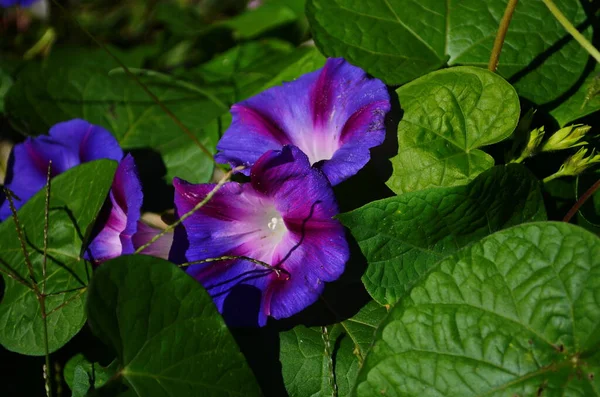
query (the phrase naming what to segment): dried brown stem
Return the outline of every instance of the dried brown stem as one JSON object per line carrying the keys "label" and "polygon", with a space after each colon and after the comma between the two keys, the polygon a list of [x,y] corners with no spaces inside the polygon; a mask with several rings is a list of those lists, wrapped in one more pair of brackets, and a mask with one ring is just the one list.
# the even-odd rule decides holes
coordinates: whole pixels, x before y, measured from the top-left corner
{"label": "dried brown stem", "polygon": [[563,219],[564,222],[569,222],[572,218],[586,201],[600,188],[600,178],[582,195],[568,212]]}

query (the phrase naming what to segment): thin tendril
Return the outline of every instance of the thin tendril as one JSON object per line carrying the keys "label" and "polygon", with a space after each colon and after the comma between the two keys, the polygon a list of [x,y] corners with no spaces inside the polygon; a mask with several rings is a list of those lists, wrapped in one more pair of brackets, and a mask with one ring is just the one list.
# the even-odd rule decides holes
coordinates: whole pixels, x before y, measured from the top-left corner
{"label": "thin tendril", "polygon": [[209,201],[212,199],[212,198],[231,177],[234,172],[239,171],[246,167],[240,166],[228,171],[224,176],[206,196],[203,200],[198,203],[193,209],[188,212],[184,214],[176,221],[172,224],[156,235],[147,243],[139,247],[133,254],[138,254],[142,252],[158,240],[167,233],[172,231],[174,229],[186,219],[205,205]]}
{"label": "thin tendril", "polygon": [[244,256],[237,256],[224,256],[188,262],[178,265],[180,267],[185,267],[196,264],[208,263],[220,261],[235,260],[245,260],[250,262],[272,270],[276,273],[279,278],[283,272],[287,276],[286,280],[289,280],[291,278],[291,274],[287,270],[273,266],[267,263],[250,257]]}

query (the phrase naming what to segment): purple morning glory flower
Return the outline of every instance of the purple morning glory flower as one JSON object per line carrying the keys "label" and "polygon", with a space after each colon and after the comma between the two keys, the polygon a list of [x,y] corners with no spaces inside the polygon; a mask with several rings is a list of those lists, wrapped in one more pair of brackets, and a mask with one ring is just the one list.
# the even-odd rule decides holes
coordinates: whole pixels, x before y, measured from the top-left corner
{"label": "purple morning glory flower", "polygon": [[252,166],[266,150],[278,149],[287,144],[295,145],[307,155],[311,164],[320,167],[333,185],[337,184],[357,173],[370,159],[370,149],[383,143],[385,136],[384,118],[390,107],[390,98],[384,83],[377,79],[371,78],[361,69],[350,64],[341,58],[329,58],[322,69],[305,75],[292,82],[271,88],[255,96],[232,106],[231,111],[233,117],[231,125],[217,145],[219,152],[215,158],[221,162],[229,163],[233,166]]}
{"label": "purple morning glory flower", "polygon": [[[9,158],[5,186],[15,193],[21,200],[15,200],[15,207],[19,208],[45,186],[47,177],[48,163],[52,160],[51,178],[69,169],[82,163],[100,159],[110,159],[119,161],[123,158],[123,153],[116,139],[107,131],[101,127],[80,119],[76,119],[59,123],[50,128],[49,134],[31,138],[27,138],[24,142],[15,145]],[[11,213],[8,202],[3,195],[0,199],[0,221],[10,217]]]}
{"label": "purple morning glory flower", "polygon": [[115,173],[108,199],[103,208],[97,223],[97,232],[86,250],[85,258],[97,264],[124,254],[134,254],[135,248],[132,239],[137,230],[138,222],[141,216],[141,208],[143,200],[143,195],[134,160],[131,155],[127,155],[119,164]]}
{"label": "purple morning glory flower", "polygon": [[5,7],[5,8],[18,5],[24,7],[28,7],[34,3],[39,0],[0,0],[0,7]]}
{"label": "purple morning glory flower", "polygon": [[[119,164],[115,173],[109,196],[102,209],[96,224],[96,228],[93,237],[86,250],[84,257],[94,263],[98,264],[125,254],[132,254],[140,247],[146,244],[161,231],[141,221],[141,209],[143,201],[143,194],[141,185],[134,160],[131,155],[127,155]],[[162,258],[168,259],[174,234],[170,232],[160,238],[140,253]]]}
{"label": "purple morning glory flower", "polygon": [[[281,150],[269,150],[256,161],[250,172],[251,183],[226,183],[207,204],[183,221],[187,242],[186,261],[193,261],[229,255],[250,257],[267,263],[282,271],[276,272],[269,268],[241,259],[190,265],[186,271],[202,283],[227,321],[233,325],[266,325],[267,315],[277,319],[289,317],[314,303],[324,288],[324,283],[336,280],[342,273],[350,254],[342,225],[333,218],[338,211],[331,185],[322,171],[311,167],[308,157],[296,147],[286,144]],[[187,213],[213,189],[213,184],[191,184],[176,178],[174,182],[176,211],[180,215]]]}

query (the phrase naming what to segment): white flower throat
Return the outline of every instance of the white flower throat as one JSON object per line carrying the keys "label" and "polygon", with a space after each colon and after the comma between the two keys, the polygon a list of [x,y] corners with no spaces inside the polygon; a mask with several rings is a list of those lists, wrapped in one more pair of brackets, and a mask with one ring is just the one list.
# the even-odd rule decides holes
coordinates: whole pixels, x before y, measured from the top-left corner
{"label": "white flower throat", "polygon": [[265,215],[263,219],[263,228],[265,223],[266,225],[265,234],[272,239],[279,241],[283,236],[287,230],[285,223],[281,215],[277,209],[273,207],[269,207],[271,208],[266,208]]}
{"label": "white flower throat", "polygon": [[275,231],[283,225],[283,218],[281,217],[272,217],[270,221],[269,221],[267,225],[268,227],[271,231]]}

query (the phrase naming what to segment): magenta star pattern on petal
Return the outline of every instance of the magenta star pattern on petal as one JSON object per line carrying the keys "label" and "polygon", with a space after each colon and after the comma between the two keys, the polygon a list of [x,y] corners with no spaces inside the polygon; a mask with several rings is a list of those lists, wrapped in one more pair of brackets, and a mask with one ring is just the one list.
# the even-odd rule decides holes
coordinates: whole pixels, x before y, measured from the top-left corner
{"label": "magenta star pattern on petal", "polygon": [[292,82],[271,88],[232,107],[232,124],[217,145],[219,152],[216,156],[217,161],[228,163],[234,166],[251,166],[268,150],[278,149],[287,144],[295,145],[307,155],[311,164],[322,169],[333,185],[337,184],[357,173],[370,160],[370,149],[383,143],[385,136],[385,116],[391,107],[389,94],[384,83],[377,79],[367,76],[363,70],[348,63],[340,58],[329,59],[323,68],[303,76]]}
{"label": "magenta star pattern on petal", "polygon": [[[338,211],[331,185],[321,170],[311,167],[308,157],[296,147],[287,145],[280,150],[268,151],[256,161],[250,172],[251,183],[226,183],[207,204],[183,221],[187,248],[185,252],[186,260],[190,262],[224,256],[246,256],[264,262],[280,270],[279,272],[243,259],[238,259],[191,265],[187,269],[188,273],[200,281],[212,296],[218,308],[231,325],[265,325],[269,315],[277,319],[289,317],[314,303],[324,288],[324,283],[336,280],[343,272],[349,253],[343,226],[333,218]],[[175,206],[179,215],[189,212],[215,187],[211,184],[194,185],[175,178]]]}

